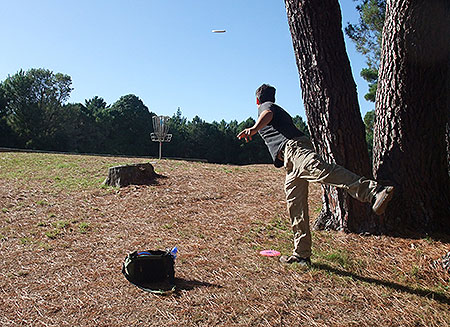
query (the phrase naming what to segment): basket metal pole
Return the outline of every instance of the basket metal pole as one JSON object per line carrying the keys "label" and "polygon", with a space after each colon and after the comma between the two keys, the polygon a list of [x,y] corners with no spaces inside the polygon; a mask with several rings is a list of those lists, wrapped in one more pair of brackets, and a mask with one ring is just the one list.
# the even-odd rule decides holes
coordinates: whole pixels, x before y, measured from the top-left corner
{"label": "basket metal pole", "polygon": [[153,116],[152,121],[153,119],[153,126],[154,132],[150,134],[152,141],[159,142],[159,160],[161,160],[162,156],[162,142],[170,142],[172,135],[173,134],[168,134],[169,128],[167,124],[169,117],[165,116]]}

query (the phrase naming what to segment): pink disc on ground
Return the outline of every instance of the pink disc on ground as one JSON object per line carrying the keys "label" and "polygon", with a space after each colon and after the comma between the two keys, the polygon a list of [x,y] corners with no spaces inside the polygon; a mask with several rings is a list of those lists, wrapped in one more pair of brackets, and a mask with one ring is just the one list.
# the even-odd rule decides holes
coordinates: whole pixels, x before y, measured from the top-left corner
{"label": "pink disc on ground", "polygon": [[264,251],[260,251],[260,255],[265,256],[271,257],[275,256],[279,256],[280,254],[280,252],[275,250],[262,250]]}

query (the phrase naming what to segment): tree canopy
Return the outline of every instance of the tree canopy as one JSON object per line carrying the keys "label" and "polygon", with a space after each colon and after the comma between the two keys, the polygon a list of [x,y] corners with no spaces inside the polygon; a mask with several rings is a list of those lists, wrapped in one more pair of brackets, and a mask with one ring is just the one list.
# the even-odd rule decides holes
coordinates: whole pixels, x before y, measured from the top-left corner
{"label": "tree canopy", "polygon": [[64,113],[61,109],[70,95],[72,82],[70,76],[59,73],[55,74],[49,70],[43,69],[31,69],[26,72],[22,70],[12,76],[9,76],[1,85],[4,101],[3,116],[12,132],[17,136],[16,144],[28,147],[41,147],[45,144],[51,142],[55,144],[60,143],[59,134],[63,125],[61,119]]}
{"label": "tree canopy", "polygon": [[369,84],[369,90],[365,97],[366,100],[375,102],[376,89],[378,77],[378,70],[380,61],[383,30],[386,7],[386,0],[353,0],[358,2],[356,8],[359,14],[359,22],[355,24],[348,23],[345,29],[346,35],[356,44],[356,50],[365,56],[367,67],[362,69],[360,74]]}
{"label": "tree canopy", "polygon": [[[381,54],[382,37],[386,11],[386,0],[354,0],[357,4],[356,8],[359,14],[359,21],[355,24],[348,23],[345,29],[347,36],[355,43],[357,51],[365,56],[367,66],[361,70],[360,74],[363,79],[368,82],[369,90],[363,97],[368,101],[375,102],[378,80],[378,72]],[[366,131],[366,140],[370,158],[372,158],[373,148],[373,124],[375,111],[371,110],[366,113],[364,120]]]}

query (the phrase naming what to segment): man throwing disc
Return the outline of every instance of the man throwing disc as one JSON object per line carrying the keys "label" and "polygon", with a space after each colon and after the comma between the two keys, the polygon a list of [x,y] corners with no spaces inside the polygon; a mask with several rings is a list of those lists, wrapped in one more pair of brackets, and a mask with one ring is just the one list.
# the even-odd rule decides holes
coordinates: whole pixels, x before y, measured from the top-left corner
{"label": "man throwing disc", "polygon": [[243,130],[236,136],[240,139],[245,139],[247,143],[258,132],[268,148],[274,164],[276,168],[284,167],[286,171],[285,188],[287,206],[294,235],[294,247],[292,256],[281,256],[280,261],[287,264],[298,263],[305,266],[310,264],[311,248],[312,243],[309,222],[308,204],[307,199],[309,182],[318,182],[345,189],[352,197],[362,202],[371,203],[375,213],[379,215],[383,214],[389,201],[392,197],[394,188],[390,186],[382,186],[375,181],[364,178],[338,165],[326,163],[315,151],[311,142],[294,124],[290,115],[282,108],[275,104],[275,87],[263,83],[256,91],[256,103],[258,107],[258,118],[254,126]]}

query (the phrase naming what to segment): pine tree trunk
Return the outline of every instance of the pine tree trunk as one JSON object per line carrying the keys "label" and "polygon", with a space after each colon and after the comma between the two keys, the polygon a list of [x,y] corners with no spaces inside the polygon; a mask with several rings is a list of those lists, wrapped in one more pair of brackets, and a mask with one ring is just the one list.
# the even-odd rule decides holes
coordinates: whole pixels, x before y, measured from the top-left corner
{"label": "pine tree trunk", "polygon": [[[371,171],[367,147],[365,139],[365,131],[357,99],[356,86],[352,76],[350,64],[346,52],[342,29],[340,8],[337,0],[324,0],[320,1],[306,0],[285,0],[287,15],[292,37],[300,79],[304,104],[312,140],[318,153],[328,162],[334,162],[360,175],[371,177]],[[378,232],[378,219],[370,212],[370,206],[359,202],[350,197],[344,190],[340,190],[327,186],[323,186],[323,207],[315,226],[319,229],[326,229],[347,230],[355,232]]]}
{"label": "pine tree trunk", "polygon": [[397,189],[394,198],[386,211],[385,220],[386,228],[393,233],[443,231],[450,232],[450,179],[448,173],[446,130],[449,114],[449,97],[448,88],[450,49],[450,0],[388,0],[387,5],[376,104],[376,118],[374,134],[374,173],[378,179],[392,180]]}
{"label": "pine tree trunk", "polygon": [[[450,176],[450,114],[449,112],[448,122],[446,128],[446,135],[447,153],[447,166],[449,178]],[[447,93],[448,94],[450,94],[450,87]],[[449,103],[449,109],[450,107],[450,102]],[[447,79],[450,81],[450,78]],[[450,100],[450,96],[449,99]],[[449,111],[450,113],[450,110]]]}

